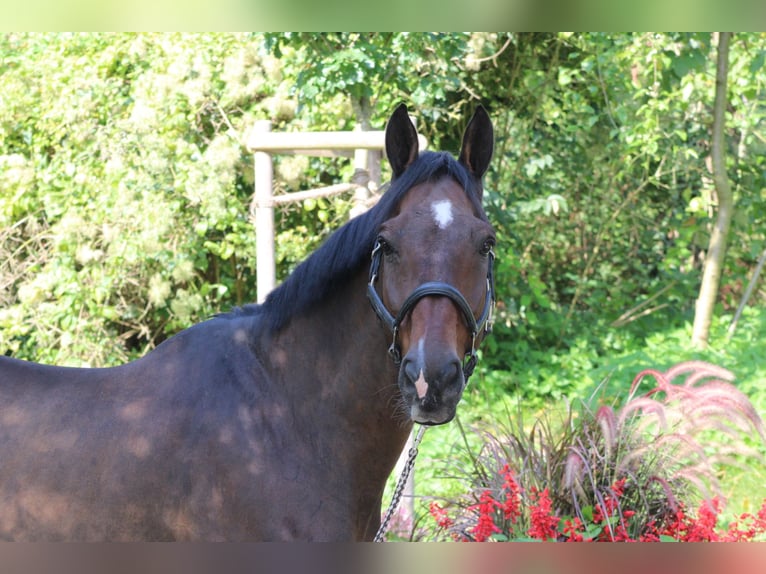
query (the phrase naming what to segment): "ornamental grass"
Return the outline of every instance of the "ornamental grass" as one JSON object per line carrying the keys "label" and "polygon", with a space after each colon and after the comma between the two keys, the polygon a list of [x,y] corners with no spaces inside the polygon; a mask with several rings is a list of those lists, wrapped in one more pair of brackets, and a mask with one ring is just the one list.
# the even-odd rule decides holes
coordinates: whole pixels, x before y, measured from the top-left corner
{"label": "ornamental grass", "polygon": [[427,536],[439,540],[486,541],[743,541],[760,539],[766,532],[766,501],[756,514],[743,514],[724,527],[718,523],[724,504],[717,473],[723,465],[746,467],[749,460],[762,459],[759,448],[766,437],[763,422],[748,398],[733,385],[734,375],[721,367],[698,361],[679,364],[664,372],[648,369],[635,376],[623,405],[598,403],[595,399],[567,408],[562,422],[555,424],[545,416],[526,429],[520,415],[508,426],[480,430],[483,447],[455,477],[467,483],[466,494],[455,500],[430,502],[431,530]]}

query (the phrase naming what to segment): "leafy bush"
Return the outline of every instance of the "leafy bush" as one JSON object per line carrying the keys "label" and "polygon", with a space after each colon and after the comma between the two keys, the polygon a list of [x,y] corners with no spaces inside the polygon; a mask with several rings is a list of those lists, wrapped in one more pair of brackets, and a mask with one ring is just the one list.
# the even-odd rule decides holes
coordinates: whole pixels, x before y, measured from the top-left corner
{"label": "leafy bush", "polygon": [[0,244],[4,289],[0,322],[0,352],[34,360],[64,364],[101,366],[119,363],[142,354],[168,336],[225,306],[255,298],[249,279],[255,269],[252,226],[247,218],[249,156],[237,140],[255,114],[267,108],[269,63],[248,35],[78,34],[8,34],[0,37],[3,55],[0,121],[0,166],[13,168],[0,170]]}

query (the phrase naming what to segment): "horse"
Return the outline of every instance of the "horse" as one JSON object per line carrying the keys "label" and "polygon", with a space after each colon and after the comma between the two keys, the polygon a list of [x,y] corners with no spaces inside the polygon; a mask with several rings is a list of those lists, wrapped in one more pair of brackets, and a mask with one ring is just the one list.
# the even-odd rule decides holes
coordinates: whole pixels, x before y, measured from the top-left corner
{"label": "horse", "polygon": [[486,109],[478,106],[466,127],[458,159],[448,152],[419,151],[417,133],[403,103],[391,115],[385,130],[385,149],[393,176],[376,205],[339,228],[259,304],[248,304],[188,327],[133,362],[110,368],[57,367],[0,356],[0,539],[34,541],[371,541],[380,523],[383,490],[414,424],[439,425],[451,421],[476,362],[476,352],[490,328],[494,294],[493,268],[495,233],[482,208],[483,178],[493,152],[493,127]]}

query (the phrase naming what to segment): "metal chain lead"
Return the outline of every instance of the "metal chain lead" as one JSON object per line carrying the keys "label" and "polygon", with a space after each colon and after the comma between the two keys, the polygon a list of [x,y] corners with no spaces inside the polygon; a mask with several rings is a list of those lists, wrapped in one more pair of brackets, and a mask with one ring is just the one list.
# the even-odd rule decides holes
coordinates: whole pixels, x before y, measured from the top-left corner
{"label": "metal chain lead", "polygon": [[404,491],[405,485],[414,465],[418,452],[418,448],[426,429],[426,425],[421,425],[413,440],[413,444],[409,451],[407,460],[403,468],[394,491],[391,502],[376,534],[373,540],[375,542],[383,542],[390,521],[399,504]]}

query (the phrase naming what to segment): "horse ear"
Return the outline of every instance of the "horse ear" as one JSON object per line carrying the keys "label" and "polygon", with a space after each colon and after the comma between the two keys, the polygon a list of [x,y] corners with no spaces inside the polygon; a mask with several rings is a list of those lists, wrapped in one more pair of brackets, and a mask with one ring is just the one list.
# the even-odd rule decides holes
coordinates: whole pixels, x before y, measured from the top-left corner
{"label": "horse ear", "polygon": [[467,127],[463,138],[459,161],[464,164],[475,177],[481,178],[488,168],[493,152],[494,143],[493,126],[488,114],[483,106],[479,105],[476,110]]}
{"label": "horse ear", "polygon": [[418,157],[419,149],[417,132],[409,116],[406,105],[402,103],[394,111],[386,127],[385,134],[385,147],[388,160],[392,168],[394,178],[400,176],[411,163]]}

